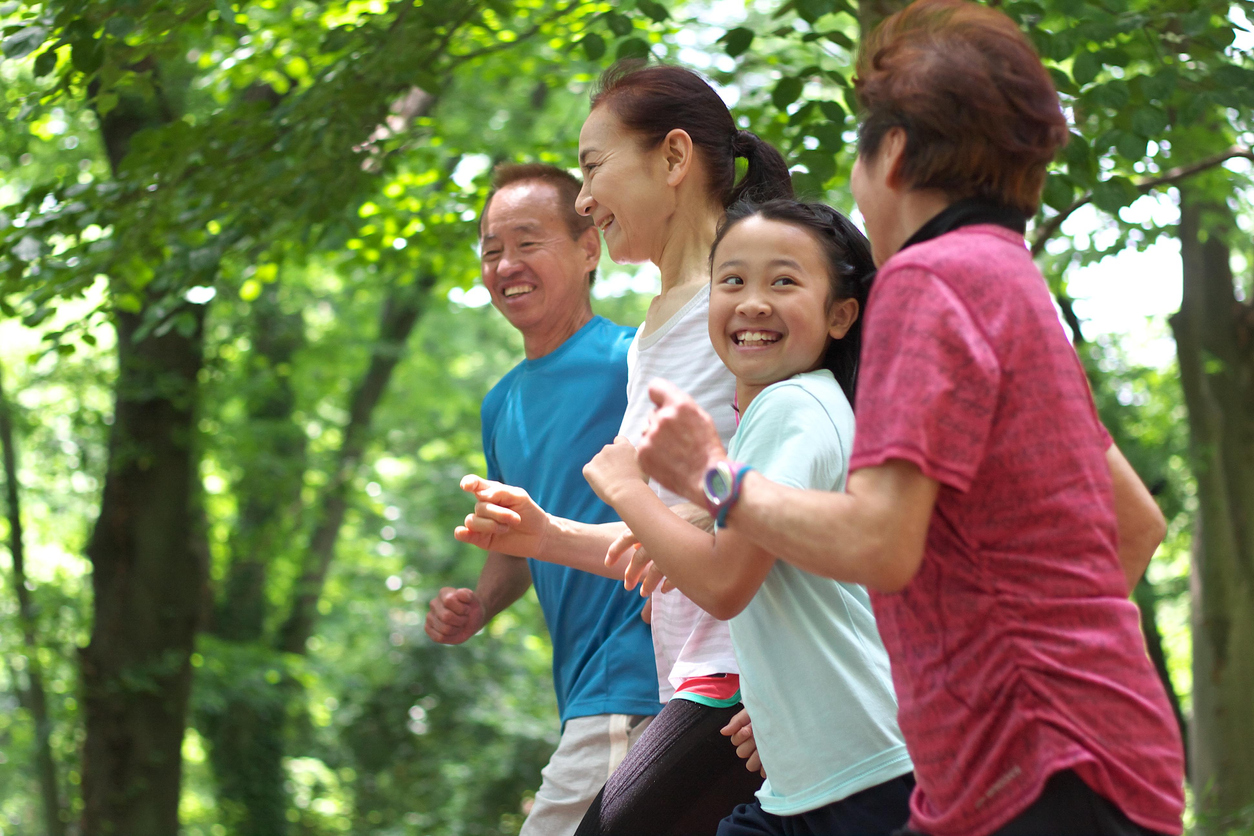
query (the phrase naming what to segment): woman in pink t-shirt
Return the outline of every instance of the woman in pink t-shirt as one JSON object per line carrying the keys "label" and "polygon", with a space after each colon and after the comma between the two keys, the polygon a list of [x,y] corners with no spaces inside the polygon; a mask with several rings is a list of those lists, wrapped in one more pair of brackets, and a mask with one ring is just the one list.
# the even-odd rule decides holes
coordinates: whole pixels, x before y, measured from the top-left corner
{"label": "woman in pink t-shirt", "polygon": [[[1047,166],[1068,135],[1053,83],[1026,38],[1003,13],[959,0],[921,0],[889,19],[864,43],[855,83],[863,118],[852,185],[880,270],[868,304],[856,415],[858,425],[846,494],[803,492],[774,484],[754,472],[709,502],[724,507],[727,525],[804,570],[871,587],[878,626],[892,662],[901,726],[917,772],[909,832],[937,836],[1118,836],[1181,832],[1183,760],[1179,733],[1161,685],[1145,652],[1136,607],[1126,598],[1166,531],[1161,513],[1098,420],[1085,376],[1022,239],[1027,220],[1036,212]],[[650,393],[658,406],[638,455],[645,472],[694,502],[706,498],[705,474],[727,457],[699,408],[672,387],[659,382]]]}

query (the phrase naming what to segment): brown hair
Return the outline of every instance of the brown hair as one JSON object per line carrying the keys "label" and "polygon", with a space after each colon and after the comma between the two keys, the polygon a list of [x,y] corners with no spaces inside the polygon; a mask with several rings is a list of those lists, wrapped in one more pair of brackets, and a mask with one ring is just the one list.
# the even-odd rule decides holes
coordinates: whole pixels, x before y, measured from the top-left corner
{"label": "brown hair", "polygon": [[[558,210],[564,219],[572,239],[578,239],[584,232],[593,227],[594,223],[592,217],[579,214],[575,209],[575,204],[582,187],[581,181],[569,172],[554,165],[539,163],[499,163],[493,170],[490,189],[479,217],[479,236],[483,236],[483,223],[492,200],[496,193],[506,186],[521,182],[542,182],[554,187],[558,195]],[[587,274],[590,286],[595,280],[596,273],[595,269]]]}
{"label": "brown hair", "polygon": [[[592,109],[604,105],[610,108],[626,128],[636,134],[647,147],[659,146],[670,131],[680,128],[688,133],[703,162],[711,195],[725,208],[745,197],[760,200],[793,197],[793,189],[787,164],[776,149],[749,131],[738,130],[728,108],[708,83],[695,72],[678,66],[646,64],[638,60],[619,61],[603,74],[591,97]],[[739,156],[749,163],[740,183],[735,183],[735,160]]]}
{"label": "brown hair", "polygon": [[895,126],[905,130],[906,143],[899,174],[910,187],[942,190],[952,198],[981,197],[1032,215],[1037,211],[1048,164],[1068,137],[1068,128],[1052,81],[1028,39],[1004,13],[963,0],[919,0],[883,21],[863,44],[853,85],[863,112],[859,135],[859,155],[874,157],[884,136]]}

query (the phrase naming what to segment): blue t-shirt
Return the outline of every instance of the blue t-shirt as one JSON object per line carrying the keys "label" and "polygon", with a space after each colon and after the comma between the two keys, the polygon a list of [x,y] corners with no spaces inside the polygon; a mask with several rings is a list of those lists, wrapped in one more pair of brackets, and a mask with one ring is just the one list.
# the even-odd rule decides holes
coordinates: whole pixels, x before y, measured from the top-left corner
{"label": "blue t-shirt", "polygon": [[[582,475],[582,469],[617,433],[626,405],[626,354],[635,331],[596,316],[556,350],[535,360],[524,360],[496,384],[481,404],[483,443],[489,478],[522,488],[548,513],[585,523],[615,522],[619,516],[597,497]],[[552,639],[554,682],[561,719],[610,713],[652,715],[660,711],[651,635],[640,615],[643,599],[618,581],[530,558],[531,577]]]}

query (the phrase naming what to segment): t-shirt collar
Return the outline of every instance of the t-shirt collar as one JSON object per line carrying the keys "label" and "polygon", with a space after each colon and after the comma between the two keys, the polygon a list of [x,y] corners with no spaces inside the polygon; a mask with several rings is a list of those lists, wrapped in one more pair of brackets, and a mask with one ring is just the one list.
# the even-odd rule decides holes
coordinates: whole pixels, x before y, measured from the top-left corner
{"label": "t-shirt collar", "polygon": [[938,237],[961,227],[980,224],[994,224],[1014,231],[1021,235],[1025,234],[1028,217],[1018,210],[981,198],[966,198],[953,203],[922,226],[902,245],[901,250],[922,242]]}

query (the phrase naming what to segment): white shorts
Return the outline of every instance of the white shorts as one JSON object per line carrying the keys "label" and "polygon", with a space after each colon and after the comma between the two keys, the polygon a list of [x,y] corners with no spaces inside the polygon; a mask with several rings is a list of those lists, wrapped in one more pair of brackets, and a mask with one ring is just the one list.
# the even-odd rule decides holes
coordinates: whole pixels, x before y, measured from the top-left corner
{"label": "white shorts", "polygon": [[536,794],[529,814],[522,826],[519,836],[572,836],[587,810],[605,783],[652,720],[653,716],[641,715],[607,714],[572,718],[567,721],[556,750],[542,772],[542,783]]}

